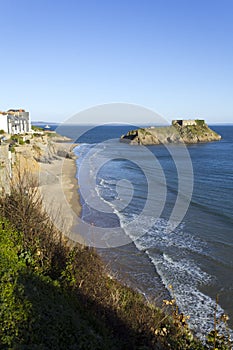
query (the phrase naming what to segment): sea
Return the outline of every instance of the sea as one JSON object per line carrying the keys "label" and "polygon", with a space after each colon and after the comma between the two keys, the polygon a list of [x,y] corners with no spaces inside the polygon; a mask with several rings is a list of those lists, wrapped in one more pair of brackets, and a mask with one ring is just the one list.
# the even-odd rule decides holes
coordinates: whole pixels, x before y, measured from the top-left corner
{"label": "sea", "polygon": [[[233,125],[214,125],[210,127],[222,136],[221,141],[183,146],[174,145],[134,146],[120,142],[119,138],[135,126],[124,125],[78,126],[74,127],[67,125],[56,129],[59,133],[70,137],[79,145],[73,150],[77,156],[77,177],[79,182],[82,208],[82,220],[92,227],[92,243],[95,242],[95,228],[100,227],[114,235],[118,228],[126,239],[112,240],[107,247],[97,246],[97,250],[107,265],[113,276],[142,293],[149,300],[162,307],[163,299],[174,298],[181,312],[189,316],[189,324],[197,336],[203,339],[213,329],[215,309],[219,318],[224,313],[230,317],[229,326],[233,330]],[[216,307],[216,297],[218,302]]]}

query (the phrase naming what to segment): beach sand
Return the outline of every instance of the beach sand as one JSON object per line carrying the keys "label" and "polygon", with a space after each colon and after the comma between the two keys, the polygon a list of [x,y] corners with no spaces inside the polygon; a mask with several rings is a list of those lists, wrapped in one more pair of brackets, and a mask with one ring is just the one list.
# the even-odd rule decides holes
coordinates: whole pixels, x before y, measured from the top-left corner
{"label": "beach sand", "polygon": [[[81,212],[80,200],[78,190],[78,182],[76,178],[76,174],[77,170],[76,166],[75,155],[72,159],[58,157],[50,163],[41,163],[39,173],[39,187],[43,202],[44,208],[57,228],[67,237],[70,238],[74,234],[73,230],[75,225],[77,232],[77,225]],[[62,148],[71,151],[74,147],[74,145],[67,144],[63,144]],[[84,242],[80,235],[78,242],[84,243]],[[74,233],[78,235],[78,232]]]}

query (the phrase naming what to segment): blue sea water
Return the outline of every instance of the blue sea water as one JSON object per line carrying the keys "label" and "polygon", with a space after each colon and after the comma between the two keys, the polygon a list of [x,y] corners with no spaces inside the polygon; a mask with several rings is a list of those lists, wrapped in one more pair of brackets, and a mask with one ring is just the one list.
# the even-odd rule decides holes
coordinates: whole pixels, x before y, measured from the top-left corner
{"label": "blue sea water", "polygon": [[[130,126],[109,126],[92,127],[87,133],[84,126],[76,130],[68,126],[58,131],[71,137],[80,144],[75,150],[78,157],[77,163],[78,169],[82,169],[82,164],[86,164],[86,183],[88,188],[88,179],[95,178],[94,184],[88,200],[84,189],[82,219],[93,225],[107,228],[120,227],[126,235],[133,239],[133,243],[109,249],[99,249],[100,253],[109,265],[113,273],[123,281],[144,293],[146,297],[159,303],[170,294],[175,297],[180,310],[185,314],[190,316],[189,324],[201,338],[212,329],[216,295],[219,294],[218,314],[225,312],[230,316],[230,325],[233,326],[233,158],[233,126],[213,126],[212,128],[222,136],[222,140],[218,142],[188,145],[187,150],[190,157],[193,170],[193,190],[191,200],[186,213],[177,227],[168,230],[170,216],[176,203],[178,192],[182,190],[176,162],[167,148],[163,146],[148,146],[148,153],[139,151],[141,146],[122,145],[119,141],[119,137],[130,129]],[[148,199],[158,207],[163,204],[162,210],[155,220],[150,210],[144,211]],[[148,183],[148,177],[144,174],[155,175],[152,185]],[[106,213],[101,208],[101,202],[111,209]],[[181,159],[182,169],[185,170],[187,159]],[[155,198],[149,195],[155,187],[157,192]],[[185,184],[185,177],[191,176],[188,171],[184,178]],[[150,153],[156,161],[152,162]],[[90,203],[95,203],[94,209]],[[172,290],[168,288],[172,284]],[[76,135],[80,135],[76,140]]]}

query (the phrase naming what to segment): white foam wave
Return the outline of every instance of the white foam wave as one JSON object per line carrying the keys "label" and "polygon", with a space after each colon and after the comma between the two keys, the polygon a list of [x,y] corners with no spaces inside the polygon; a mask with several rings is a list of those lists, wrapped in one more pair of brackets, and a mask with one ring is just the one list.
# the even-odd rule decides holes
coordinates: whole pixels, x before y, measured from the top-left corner
{"label": "white foam wave", "polygon": [[117,181],[118,180],[103,179],[103,177],[100,181],[100,186],[102,186],[106,188],[109,188],[110,185],[116,185]]}
{"label": "white foam wave", "polygon": [[[157,248],[159,252],[173,248],[173,249],[186,250],[196,253],[206,253],[207,244],[200,239],[184,232],[184,224],[173,232],[167,229],[168,224],[164,218],[156,221],[151,217],[144,218],[146,223],[142,222],[139,226],[134,228],[131,232],[128,229],[127,217],[121,213],[115,211],[120,220],[121,226],[132,239],[138,235],[135,231],[140,230],[145,234],[134,242],[137,248],[146,252],[154,265],[158,274],[159,274],[164,285],[169,291],[169,284],[174,288],[171,290],[172,297],[176,299],[180,312],[190,316],[189,325],[198,337],[204,341],[206,336],[214,328],[214,311],[216,306],[215,301],[203,293],[197,288],[201,285],[207,285],[214,282],[214,278],[201,269],[194,261],[183,258],[178,260],[164,252],[155,254],[153,248]],[[218,304],[217,313],[217,318],[225,312]],[[224,333],[224,325],[219,324],[219,328]],[[155,223],[153,229],[150,228]]]}
{"label": "white foam wave", "polygon": [[[155,255],[151,256],[149,252],[147,252],[156,268],[157,273],[160,275],[165,287],[169,289],[169,285],[172,285],[171,296],[175,298],[180,311],[186,315],[190,315],[189,324],[190,326],[198,337],[204,340],[207,334],[214,329],[214,313],[216,305],[215,301],[208,296],[202,293],[197,287],[201,284],[210,284],[212,280],[212,277],[202,270],[192,261],[184,259],[177,260],[164,253],[161,255]],[[225,312],[218,304],[217,311],[217,317],[218,317]],[[218,326],[224,331],[224,324]]]}
{"label": "white foam wave", "polygon": [[[199,238],[188,233],[184,229],[184,223],[180,225],[174,230],[172,230],[172,224],[168,222],[168,220],[162,218],[156,219],[154,217],[144,216],[140,217],[140,222],[138,222],[138,226],[135,225],[131,231],[128,230],[127,233],[133,239],[139,235],[134,235],[136,230],[144,233],[136,243],[137,247],[141,250],[146,250],[150,248],[155,248],[159,249],[163,251],[169,248],[191,251],[192,252],[207,255],[208,251],[207,243]],[[122,221],[123,226],[127,228],[127,220],[129,219],[124,217]],[[136,218],[137,214],[133,214],[130,220],[134,220],[136,224],[137,222]]]}

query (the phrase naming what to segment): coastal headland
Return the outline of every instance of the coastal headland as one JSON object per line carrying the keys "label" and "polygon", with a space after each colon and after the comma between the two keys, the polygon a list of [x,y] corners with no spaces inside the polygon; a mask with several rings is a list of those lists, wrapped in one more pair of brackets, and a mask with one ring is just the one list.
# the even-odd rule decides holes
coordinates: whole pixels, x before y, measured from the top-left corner
{"label": "coastal headland", "polygon": [[127,134],[121,136],[120,142],[126,142],[133,145],[152,145],[163,144],[178,143],[193,144],[202,142],[206,142],[219,141],[221,138],[221,136],[211,129],[207,125],[204,120],[174,120],[171,126],[159,127],[155,127],[153,126],[129,131]]}

